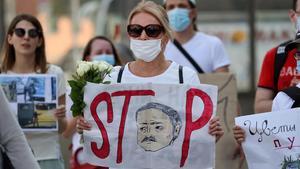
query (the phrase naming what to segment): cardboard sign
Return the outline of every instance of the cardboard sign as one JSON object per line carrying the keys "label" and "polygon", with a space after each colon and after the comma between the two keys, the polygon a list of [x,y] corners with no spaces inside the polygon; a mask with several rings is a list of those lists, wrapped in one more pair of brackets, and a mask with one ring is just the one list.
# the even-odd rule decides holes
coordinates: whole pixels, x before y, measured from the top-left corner
{"label": "cardboard sign", "polygon": [[84,111],[84,116],[87,121],[92,124],[92,131],[84,131],[84,152],[89,163],[96,165],[120,168],[140,168],[167,169],[183,168],[192,169],[196,168],[201,169],[213,168],[215,159],[215,139],[208,134],[208,123],[215,113],[217,101],[217,90],[216,86],[204,85],[195,86],[175,84],[171,85],[155,84],[126,84],[100,85],[88,83],[84,92],[84,99],[87,105]]}
{"label": "cardboard sign", "polygon": [[256,169],[260,168],[267,169],[299,169],[300,167],[300,108],[276,112],[271,112],[245,116],[239,117],[235,119],[237,125],[241,126],[245,130],[246,136],[246,140],[242,144],[246,157],[247,162],[249,169]]}
{"label": "cardboard sign", "polygon": [[232,129],[234,125],[234,119],[237,115],[238,108],[237,107],[238,102],[237,95],[236,77],[232,74],[226,73],[209,73],[205,74],[199,74],[199,77],[202,84],[210,84],[218,86],[218,98],[217,115],[220,119],[224,132],[224,134],[221,139],[217,142],[216,147],[216,169],[240,169],[240,160],[237,158],[233,160],[233,156],[237,147],[237,144],[234,139]]}

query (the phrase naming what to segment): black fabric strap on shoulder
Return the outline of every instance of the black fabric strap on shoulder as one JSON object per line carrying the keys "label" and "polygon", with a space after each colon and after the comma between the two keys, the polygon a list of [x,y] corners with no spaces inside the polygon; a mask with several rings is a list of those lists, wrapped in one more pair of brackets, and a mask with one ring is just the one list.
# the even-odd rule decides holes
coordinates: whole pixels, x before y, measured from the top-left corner
{"label": "black fabric strap on shoulder", "polygon": [[278,46],[275,58],[274,67],[274,84],[276,94],[278,91],[278,82],[280,74],[280,72],[285,63],[286,59],[288,55],[288,51],[286,51],[286,45],[292,41],[290,40],[288,41],[287,41],[283,43]]}
{"label": "black fabric strap on shoulder", "polygon": [[[182,84],[183,84],[184,80],[183,79],[183,66],[181,65],[179,65],[179,83]],[[124,69],[124,66],[122,66],[119,71],[117,79],[117,83],[121,83],[123,73]]]}
{"label": "black fabric strap on shoulder", "polygon": [[117,79],[117,83],[121,83],[123,73],[124,69],[124,66],[122,66],[119,71]]}
{"label": "black fabric strap on shoulder", "polygon": [[184,80],[183,79],[183,66],[181,65],[179,65],[179,83],[182,84],[183,84]]}
{"label": "black fabric strap on shoulder", "polygon": [[300,88],[299,88],[295,86],[294,87],[290,87],[283,90],[281,91],[284,92],[286,94],[295,101],[293,105],[292,104],[292,108],[299,107],[300,107]]}
{"label": "black fabric strap on shoulder", "polygon": [[175,38],[173,41],[174,44],[180,51],[188,60],[193,66],[197,71],[199,73],[204,73],[204,71],[202,69],[190,55],[182,46]]}

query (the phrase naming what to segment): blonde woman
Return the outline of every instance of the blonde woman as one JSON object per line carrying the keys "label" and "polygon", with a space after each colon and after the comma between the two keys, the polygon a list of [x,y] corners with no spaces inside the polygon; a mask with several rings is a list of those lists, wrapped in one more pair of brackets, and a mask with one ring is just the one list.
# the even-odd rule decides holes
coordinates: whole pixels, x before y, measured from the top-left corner
{"label": "blonde woman", "polygon": [[[182,67],[176,63],[166,60],[164,55],[164,51],[167,43],[172,37],[171,29],[170,29],[166,12],[161,6],[151,1],[142,1],[130,12],[128,19],[127,32],[130,39],[130,47],[136,58],[136,61],[130,62],[123,67],[116,67],[116,70],[107,78],[113,83],[146,83],[150,82],[158,84],[180,84],[180,83],[196,85],[200,84],[200,82],[196,72],[187,67]],[[216,141],[223,135],[223,131],[220,125],[218,118],[214,118],[210,121],[209,128],[209,134],[216,136]],[[82,117],[77,120],[77,128],[78,132],[82,132],[82,130],[89,130],[91,126]],[[183,76],[179,75],[181,70]]]}

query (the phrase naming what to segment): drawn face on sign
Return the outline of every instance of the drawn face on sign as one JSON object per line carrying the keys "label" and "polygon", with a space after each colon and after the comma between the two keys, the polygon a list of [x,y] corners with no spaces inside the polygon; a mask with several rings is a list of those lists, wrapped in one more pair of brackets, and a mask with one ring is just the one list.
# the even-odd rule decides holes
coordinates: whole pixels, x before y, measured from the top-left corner
{"label": "drawn face on sign", "polygon": [[299,169],[300,167],[300,161],[299,159],[295,160],[294,161],[290,155],[290,157],[286,157],[285,155],[284,160],[282,163],[282,169]]}
{"label": "drawn face on sign", "polygon": [[[181,126],[181,122],[177,112],[173,109],[167,106],[157,103],[149,103],[138,110],[136,115],[137,125],[137,144],[141,147],[146,151],[150,151],[154,152],[159,150],[171,144],[178,137]],[[167,111],[171,112],[168,115]]]}
{"label": "drawn face on sign", "polygon": [[291,162],[287,164],[286,169],[299,169],[300,165],[299,167],[299,163],[295,162]]}

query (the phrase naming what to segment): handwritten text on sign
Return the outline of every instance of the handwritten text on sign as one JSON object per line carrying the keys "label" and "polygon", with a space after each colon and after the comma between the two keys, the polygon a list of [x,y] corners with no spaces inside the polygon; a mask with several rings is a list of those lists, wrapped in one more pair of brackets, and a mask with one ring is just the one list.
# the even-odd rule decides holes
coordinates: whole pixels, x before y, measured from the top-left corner
{"label": "handwritten text on sign", "polygon": [[299,128],[300,114],[300,109],[294,109],[278,112],[274,112],[252,115],[240,117],[236,118],[236,124],[240,126],[245,130],[246,134],[246,141],[242,144],[245,152],[248,165],[250,169],[259,168],[276,169],[276,168],[280,169],[286,166],[297,165],[299,169],[300,165],[300,132]]}

